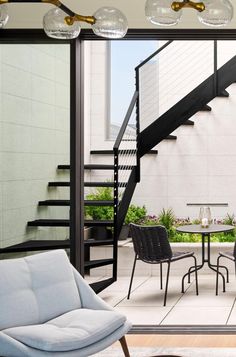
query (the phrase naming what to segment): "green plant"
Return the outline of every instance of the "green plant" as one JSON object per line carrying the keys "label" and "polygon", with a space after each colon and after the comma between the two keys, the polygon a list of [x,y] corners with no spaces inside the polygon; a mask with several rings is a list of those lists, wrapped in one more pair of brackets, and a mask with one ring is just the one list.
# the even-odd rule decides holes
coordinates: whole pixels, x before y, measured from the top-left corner
{"label": "green plant", "polygon": [[[91,218],[95,220],[112,220],[114,215],[113,208],[113,206],[86,206],[85,209],[85,215],[87,218]],[[95,191],[87,195],[86,198],[88,200],[93,200],[108,201],[113,200],[113,189],[110,187],[98,187]]]}
{"label": "green plant", "polygon": [[[221,236],[220,242],[228,241],[234,241],[235,237],[235,230],[227,232],[224,232],[224,237]],[[229,214],[228,212],[226,216],[223,220],[223,224],[228,225],[234,226],[235,224],[235,218],[234,214]]]}
{"label": "green plant", "polygon": [[230,214],[228,212],[226,216],[223,220],[223,224],[228,225],[235,225],[235,218],[234,214]]}
{"label": "green plant", "polygon": [[133,204],[131,204],[128,209],[125,219],[125,224],[134,223],[140,223],[145,217],[147,213],[146,207],[144,206],[140,207]]}
{"label": "green plant", "polygon": [[163,225],[166,229],[168,233],[169,237],[171,237],[174,235],[175,231],[174,227],[175,217],[174,213],[172,209],[172,208],[165,209],[163,208],[160,213],[158,217],[158,221],[160,225]]}

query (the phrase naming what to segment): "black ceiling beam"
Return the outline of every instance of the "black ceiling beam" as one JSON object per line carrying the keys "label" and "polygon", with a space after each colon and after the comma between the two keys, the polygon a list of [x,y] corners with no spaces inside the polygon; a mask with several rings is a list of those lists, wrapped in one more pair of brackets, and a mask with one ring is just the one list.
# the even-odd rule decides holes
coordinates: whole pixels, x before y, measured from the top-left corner
{"label": "black ceiling beam", "polygon": [[[154,28],[152,29],[142,29],[130,28],[123,40],[186,40],[236,40],[236,29],[175,29]],[[82,29],[79,37],[83,40],[104,40],[104,38],[97,36],[93,33],[92,29]],[[115,39],[111,41],[116,41]]]}

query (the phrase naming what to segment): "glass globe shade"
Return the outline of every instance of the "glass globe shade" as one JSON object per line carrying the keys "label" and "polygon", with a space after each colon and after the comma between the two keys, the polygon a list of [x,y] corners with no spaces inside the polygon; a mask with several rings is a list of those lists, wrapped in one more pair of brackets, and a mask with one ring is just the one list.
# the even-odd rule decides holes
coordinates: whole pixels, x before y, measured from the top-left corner
{"label": "glass globe shade", "polygon": [[4,5],[0,5],[0,28],[2,28],[7,24],[9,17],[8,12],[8,8],[6,4],[2,4]]}
{"label": "glass globe shade", "polygon": [[102,7],[95,12],[93,16],[94,16],[96,20],[95,24],[92,25],[93,32],[97,35],[102,37],[115,39],[116,38],[120,38],[124,37],[127,32],[128,28],[128,23],[126,18],[124,14],[119,10],[115,8],[111,7]]}
{"label": "glass globe shade", "polygon": [[171,6],[173,2],[173,0],[147,0],[145,6],[145,13],[147,20],[154,24],[165,26],[170,26],[175,25],[180,21],[182,14],[182,10],[176,11],[172,10]]}
{"label": "glass globe shade", "polygon": [[81,29],[79,24],[77,20],[71,25],[67,25],[65,21],[65,16],[66,18],[67,14],[58,8],[53,8],[46,13],[43,19],[43,25],[45,33],[50,37],[58,39],[72,39],[77,38],[79,34]]}
{"label": "glass globe shade", "polygon": [[233,7],[229,0],[205,0],[204,2],[205,6],[205,10],[201,12],[198,13],[198,17],[200,22],[206,25],[213,26],[222,26],[226,25],[232,20],[233,14]]}

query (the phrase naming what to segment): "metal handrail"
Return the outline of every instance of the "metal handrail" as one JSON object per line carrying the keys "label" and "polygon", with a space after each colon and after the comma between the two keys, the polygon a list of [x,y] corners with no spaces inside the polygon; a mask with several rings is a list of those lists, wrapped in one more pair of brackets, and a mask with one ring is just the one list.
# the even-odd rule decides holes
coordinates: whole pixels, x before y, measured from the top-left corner
{"label": "metal handrail", "polygon": [[135,71],[139,70],[142,67],[154,57],[163,50],[170,45],[173,41],[174,40],[171,40],[169,41],[157,50],[143,61],[137,66],[135,67]]}
{"label": "metal handrail", "polygon": [[123,137],[128,124],[133,110],[136,103],[136,101],[138,97],[138,93],[139,92],[135,91],[131,101],[128,109],[124,120],[120,129],[114,145],[113,148],[113,150],[118,150]]}

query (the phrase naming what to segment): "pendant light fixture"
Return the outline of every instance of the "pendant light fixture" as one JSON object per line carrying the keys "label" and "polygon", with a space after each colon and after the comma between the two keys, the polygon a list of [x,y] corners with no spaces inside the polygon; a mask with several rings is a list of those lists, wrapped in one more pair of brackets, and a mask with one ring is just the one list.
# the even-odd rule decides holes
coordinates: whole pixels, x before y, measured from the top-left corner
{"label": "pendant light fixture", "polygon": [[93,16],[83,16],[72,11],[58,0],[9,0],[0,0],[0,28],[5,26],[8,20],[7,6],[6,3],[20,3],[24,2],[29,3],[48,3],[53,5],[56,7],[48,11],[43,18],[43,26],[46,33],[49,37],[60,39],[72,39],[77,37],[80,32],[80,22],[85,22],[90,24],[94,33],[99,36],[107,38],[120,38],[124,37],[128,29],[128,23],[124,14],[119,10],[113,7],[102,7],[95,12]]}
{"label": "pendant light fixture", "polygon": [[202,2],[196,2],[189,0],[178,1],[166,0],[146,0],[145,13],[147,18],[151,23],[163,26],[169,26],[176,25],[181,20],[182,14],[182,9],[187,8],[191,9],[195,9],[198,13],[198,18],[200,22],[206,25],[213,26],[223,26],[228,24],[232,20],[233,16],[233,6],[229,0],[205,0]]}
{"label": "pendant light fixture", "polygon": [[[0,0],[0,28],[4,27],[9,19],[7,7],[6,3],[46,3],[56,6],[47,12],[43,19],[43,26],[46,33],[49,37],[60,39],[74,39],[79,35],[81,30],[80,23],[83,22],[90,24],[94,34],[105,38],[116,39],[124,37],[128,29],[128,24],[126,16],[119,10],[113,7],[105,6],[99,9],[91,16],[83,16],[72,11],[58,0]],[[183,9],[187,8],[196,10],[198,13],[198,18],[201,23],[211,26],[221,26],[226,25],[233,19],[233,7],[230,0],[205,0],[201,2],[197,2],[190,0],[175,1],[171,0],[146,0],[145,9],[145,13],[147,20],[154,24],[165,26],[170,26],[178,24],[182,17]]]}

